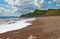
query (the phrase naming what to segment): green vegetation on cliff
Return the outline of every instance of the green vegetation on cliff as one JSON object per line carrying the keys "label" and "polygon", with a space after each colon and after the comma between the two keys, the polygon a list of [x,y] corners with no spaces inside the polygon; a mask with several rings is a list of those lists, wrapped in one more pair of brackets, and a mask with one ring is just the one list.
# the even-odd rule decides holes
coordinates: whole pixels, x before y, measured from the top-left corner
{"label": "green vegetation on cliff", "polygon": [[39,17],[50,16],[60,16],[60,9],[52,9],[44,10],[40,10],[36,9],[33,13],[30,12],[26,14],[22,14],[20,17],[26,18],[33,17]]}

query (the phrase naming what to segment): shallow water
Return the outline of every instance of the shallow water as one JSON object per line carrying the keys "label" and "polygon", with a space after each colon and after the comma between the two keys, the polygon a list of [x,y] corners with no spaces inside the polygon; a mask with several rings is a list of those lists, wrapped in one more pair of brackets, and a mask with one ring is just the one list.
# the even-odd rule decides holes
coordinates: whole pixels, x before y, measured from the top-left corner
{"label": "shallow water", "polygon": [[0,33],[4,33],[10,31],[19,29],[29,26],[27,25],[31,25],[31,23],[26,23],[27,21],[31,21],[35,19],[36,18],[28,18],[30,19],[25,19],[17,21],[15,19],[16,23],[12,24],[14,23],[5,25],[0,26]]}

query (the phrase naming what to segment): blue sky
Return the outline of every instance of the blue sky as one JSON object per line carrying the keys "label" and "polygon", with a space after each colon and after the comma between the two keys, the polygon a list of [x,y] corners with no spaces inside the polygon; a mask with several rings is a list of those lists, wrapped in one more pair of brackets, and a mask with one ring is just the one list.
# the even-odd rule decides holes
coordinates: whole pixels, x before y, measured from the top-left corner
{"label": "blue sky", "polygon": [[[52,1],[54,0],[46,0],[46,1],[48,8],[58,9],[56,8],[58,8],[59,10],[60,6],[55,5],[59,3],[57,2]],[[50,4],[47,2],[52,2]]]}
{"label": "blue sky", "polygon": [[60,9],[60,0],[0,0],[0,16],[20,16],[20,15],[28,12],[32,12],[36,9],[44,9],[42,10],[49,9]]}

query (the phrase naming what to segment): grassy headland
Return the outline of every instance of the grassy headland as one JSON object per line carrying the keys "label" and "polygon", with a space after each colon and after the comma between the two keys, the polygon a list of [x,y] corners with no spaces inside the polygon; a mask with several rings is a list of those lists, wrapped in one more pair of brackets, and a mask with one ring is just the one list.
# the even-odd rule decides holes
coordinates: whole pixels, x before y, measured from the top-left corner
{"label": "grassy headland", "polygon": [[35,11],[31,13],[32,12],[30,12],[26,14],[23,14],[19,17],[28,18],[36,17],[40,17],[51,16],[60,16],[60,9],[52,9],[44,10],[40,10],[36,9]]}

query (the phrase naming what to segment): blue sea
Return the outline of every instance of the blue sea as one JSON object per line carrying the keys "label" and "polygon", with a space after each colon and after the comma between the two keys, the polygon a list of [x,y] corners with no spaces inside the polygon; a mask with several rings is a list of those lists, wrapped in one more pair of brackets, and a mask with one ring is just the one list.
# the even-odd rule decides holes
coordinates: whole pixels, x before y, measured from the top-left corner
{"label": "blue sea", "polygon": [[17,21],[21,20],[21,18],[17,17],[0,17],[0,25],[3,25],[15,23]]}

